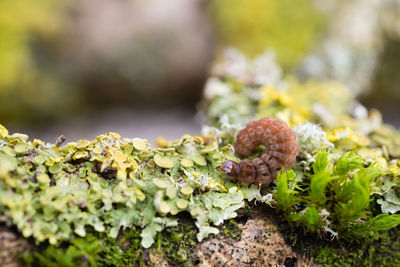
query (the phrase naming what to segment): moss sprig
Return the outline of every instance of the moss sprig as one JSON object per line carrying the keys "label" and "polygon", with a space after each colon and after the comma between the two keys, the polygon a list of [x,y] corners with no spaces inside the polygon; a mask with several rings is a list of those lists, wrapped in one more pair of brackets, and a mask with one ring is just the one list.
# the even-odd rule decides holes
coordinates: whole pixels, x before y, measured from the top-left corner
{"label": "moss sprig", "polygon": [[317,232],[321,234],[328,233],[333,237],[352,239],[372,237],[379,231],[388,230],[400,224],[400,215],[380,214],[374,217],[370,211],[370,203],[372,199],[371,187],[378,177],[383,174],[383,170],[362,160],[360,156],[352,152],[345,153],[335,161],[329,151],[320,150],[316,157],[312,172],[308,173],[308,178],[296,184],[295,172],[291,170],[283,172],[277,179],[277,185],[275,195],[276,207],[282,211],[285,219],[292,223],[303,225],[308,231]]}

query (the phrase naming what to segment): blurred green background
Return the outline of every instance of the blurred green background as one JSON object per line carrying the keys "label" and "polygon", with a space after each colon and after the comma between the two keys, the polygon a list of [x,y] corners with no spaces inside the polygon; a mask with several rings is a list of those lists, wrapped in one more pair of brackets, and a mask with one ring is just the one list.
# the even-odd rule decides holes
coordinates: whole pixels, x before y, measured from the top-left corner
{"label": "blurred green background", "polygon": [[[167,3],[161,0],[147,1],[121,0],[116,1],[96,0],[71,1],[67,4],[54,0],[0,0],[0,121],[9,128],[30,133],[37,137],[52,140],[58,135],[69,131],[72,137],[90,137],[108,130],[121,131],[128,135],[145,135],[155,131],[161,134],[180,125],[179,132],[172,132],[170,137],[188,132],[195,134],[199,131],[199,122],[192,119],[212,65],[226,47],[234,46],[251,58],[269,49],[275,50],[277,60],[286,75],[294,75],[306,59],[316,51],[331,47],[344,47],[342,54],[327,54],[325,64],[331,68],[339,58],[351,63],[345,77],[354,77],[361,58],[369,53],[377,58],[372,64],[373,72],[364,79],[362,101],[370,107],[381,107],[388,110],[388,116],[396,124],[400,98],[399,81],[397,73],[400,54],[398,33],[393,33],[393,29],[398,21],[400,8],[391,6],[388,0],[384,0],[379,9],[369,1],[363,1],[261,0],[229,0],[189,1],[177,0]],[[337,15],[342,13],[362,20],[362,10],[375,13],[373,26],[365,22],[366,27],[373,27],[373,43],[365,50],[343,40],[343,35],[332,30],[341,17]],[[338,27],[351,32],[349,36],[357,36],[366,30]],[[153,127],[159,124],[161,128],[143,131],[137,129]],[[342,81],[352,85],[352,80],[347,79]],[[389,98],[391,106],[384,104]],[[175,122],[170,117],[181,118]]]}
{"label": "blurred green background", "polygon": [[314,6],[312,1],[308,0],[298,0],[294,2],[290,0],[255,0],[251,1],[235,0],[222,0],[218,1],[211,1],[210,6],[210,14],[215,23],[215,27],[219,40],[219,47],[234,46],[250,57],[256,56],[262,53],[267,48],[271,48],[275,50],[278,62],[284,69],[288,69],[293,66],[301,60],[314,44],[324,28],[326,16]]}

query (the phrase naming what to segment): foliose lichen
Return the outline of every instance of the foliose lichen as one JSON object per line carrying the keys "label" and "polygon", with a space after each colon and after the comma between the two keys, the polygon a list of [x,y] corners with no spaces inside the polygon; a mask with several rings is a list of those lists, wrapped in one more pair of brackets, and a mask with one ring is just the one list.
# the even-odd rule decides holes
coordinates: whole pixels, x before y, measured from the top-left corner
{"label": "foliose lichen", "polygon": [[7,225],[16,225],[25,237],[32,237],[39,243],[47,240],[52,245],[78,237],[85,237],[88,231],[104,232],[115,239],[121,230],[135,226],[140,228],[141,245],[146,248],[152,245],[157,234],[167,227],[178,226],[176,214],[184,211],[189,212],[194,219],[199,230],[197,237],[199,242],[210,234],[216,234],[220,231],[215,227],[236,216],[236,210],[243,206],[245,197],[240,188],[245,186],[221,176],[218,168],[227,157],[234,158],[232,146],[219,147],[217,143],[204,143],[201,137],[184,136],[166,148],[153,148],[143,139],[121,138],[116,132],[99,136],[93,140],[79,140],[60,147],[37,140],[29,141],[27,135],[17,134],[9,135],[5,128],[1,126],[0,169],[0,212],[5,215]]}

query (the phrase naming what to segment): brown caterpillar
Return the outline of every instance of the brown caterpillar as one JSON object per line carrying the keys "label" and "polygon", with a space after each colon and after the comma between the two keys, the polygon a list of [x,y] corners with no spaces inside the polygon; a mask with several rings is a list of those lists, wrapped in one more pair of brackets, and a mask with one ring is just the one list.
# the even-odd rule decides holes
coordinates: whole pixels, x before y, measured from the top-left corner
{"label": "brown caterpillar", "polygon": [[253,183],[258,184],[269,184],[277,175],[282,168],[289,168],[295,164],[298,147],[295,133],[284,122],[266,117],[259,120],[249,122],[246,127],[238,132],[234,146],[236,153],[242,157],[248,157],[257,146],[263,145],[267,148],[260,157],[254,158],[251,162],[247,161],[240,161],[239,163],[229,160],[223,163],[221,170],[222,172],[247,184]]}

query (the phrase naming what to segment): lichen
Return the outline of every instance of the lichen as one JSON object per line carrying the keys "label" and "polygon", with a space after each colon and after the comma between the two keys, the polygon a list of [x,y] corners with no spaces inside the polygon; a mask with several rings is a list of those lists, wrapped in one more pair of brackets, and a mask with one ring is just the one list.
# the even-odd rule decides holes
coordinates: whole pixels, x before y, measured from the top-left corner
{"label": "lichen", "polygon": [[308,122],[306,123],[297,125],[293,129],[296,134],[297,138],[297,142],[299,146],[299,157],[304,160],[299,163],[304,166],[307,171],[314,162],[315,162],[316,152],[317,151],[323,148],[330,150],[335,146],[330,142],[326,139],[326,134],[321,127],[312,123]]}
{"label": "lichen", "polygon": [[[113,238],[117,237],[121,229],[137,226],[141,229],[142,246],[148,248],[154,243],[156,235],[165,228],[177,225],[177,214],[187,210],[195,220],[199,231],[197,237],[200,241],[209,235],[220,233],[216,226],[237,215],[235,211],[244,205],[244,196],[240,189],[245,187],[221,175],[218,169],[227,156],[233,156],[232,146],[220,147],[218,143],[204,143],[203,138],[186,135],[164,148],[152,148],[145,140],[122,138],[114,132],[99,136],[92,141],[84,140],[68,143],[62,147],[45,143],[38,140],[29,141],[27,136],[19,134],[9,135],[5,128],[1,126],[0,169],[0,212],[6,216],[8,225],[16,225],[25,237],[33,237],[37,243],[47,241],[52,245],[78,237],[83,237],[90,231],[104,232]],[[192,164],[181,164],[184,159]]]}

